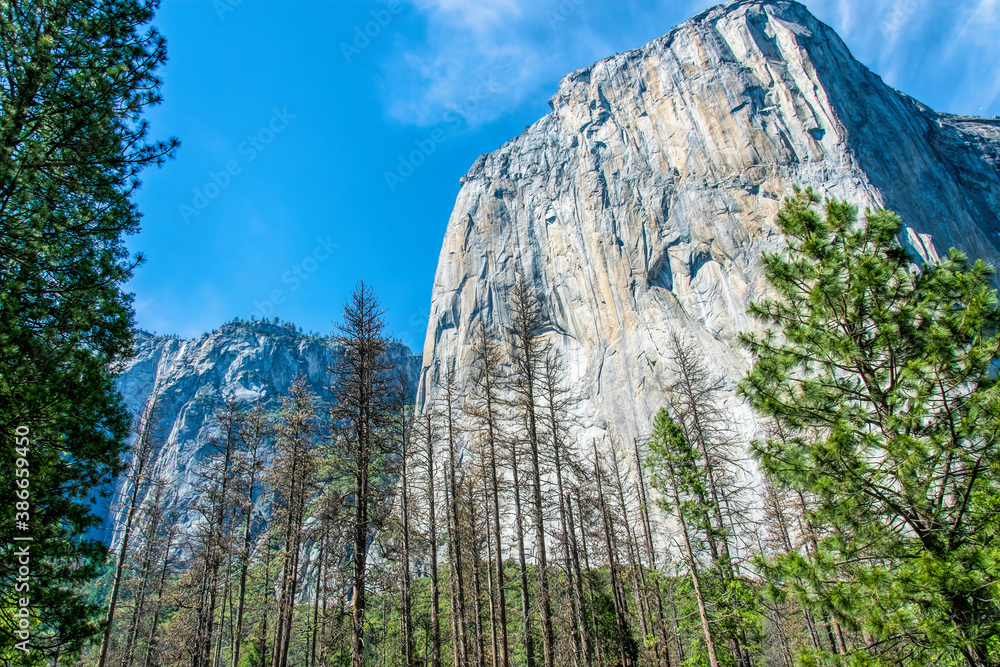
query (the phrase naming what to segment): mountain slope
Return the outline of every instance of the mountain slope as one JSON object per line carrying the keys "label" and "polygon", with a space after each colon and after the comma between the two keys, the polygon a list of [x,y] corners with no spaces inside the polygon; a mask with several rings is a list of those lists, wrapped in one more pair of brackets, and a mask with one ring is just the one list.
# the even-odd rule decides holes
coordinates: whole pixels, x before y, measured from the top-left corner
{"label": "mountain slope", "polygon": [[[1000,121],[939,114],[891,87],[855,59],[835,32],[794,1],[741,0],[707,10],[646,46],[604,60],[564,77],[550,103],[553,111],[499,149],[476,160],[463,182],[446,232],[435,280],[417,404],[426,411],[438,398],[440,373],[453,360],[466,369],[477,318],[501,328],[509,324],[508,294],[518,272],[524,274],[541,303],[550,339],[566,360],[572,384],[582,395],[575,411],[583,437],[609,434],[625,442],[648,434],[654,413],[665,401],[664,351],[673,330],[696,342],[731,388],[747,369],[747,356],[735,346],[736,333],[754,326],[746,315],[747,305],[763,293],[760,253],[781,245],[772,221],[793,184],[813,187],[824,195],[897,210],[908,226],[905,241],[926,259],[955,246],[997,265],[1000,252]],[[742,435],[750,438],[758,428],[746,407],[733,398],[730,402]]]}
{"label": "mountain slope", "polygon": [[[220,433],[214,415],[222,406],[224,398],[232,397],[247,403],[260,398],[268,410],[274,412],[280,409],[280,397],[285,394],[296,375],[304,373],[313,390],[321,397],[334,380],[330,370],[342,350],[330,339],[304,335],[287,326],[260,322],[231,322],[193,341],[160,337],[141,332],[137,340],[135,356],[127,362],[116,384],[133,414],[139,414],[155,387],[157,394],[157,406],[162,416],[156,427],[162,434],[163,443],[154,456],[152,469],[165,477],[182,511],[191,506],[199,479],[199,464],[213,452],[209,442]],[[419,358],[403,345],[391,344],[389,355],[414,389],[419,367]],[[183,512],[181,523],[185,527],[197,518],[194,512]],[[114,509],[105,507],[106,525],[115,525],[110,514]]]}

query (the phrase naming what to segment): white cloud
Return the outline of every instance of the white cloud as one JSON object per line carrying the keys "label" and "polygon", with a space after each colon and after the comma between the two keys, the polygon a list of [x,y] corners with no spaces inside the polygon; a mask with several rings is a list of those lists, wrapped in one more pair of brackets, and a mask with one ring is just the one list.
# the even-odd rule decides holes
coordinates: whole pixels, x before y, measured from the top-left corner
{"label": "white cloud", "polygon": [[[385,73],[386,106],[391,116],[402,122],[422,126],[460,119],[472,126],[492,121],[527,101],[542,103],[553,93],[561,76],[616,52],[638,47],[714,3],[710,0],[658,0],[654,2],[629,0],[412,0],[427,25],[425,38],[420,44],[400,40],[388,58]],[[839,32],[854,54],[891,84],[946,112],[995,114],[1000,92],[1000,0],[980,0],[968,3],[943,3],[938,0],[805,0],[809,9]]]}
{"label": "white cloud", "polygon": [[[638,3],[588,0],[413,0],[427,24],[424,43],[399,42],[387,61],[385,73],[387,104],[390,114],[403,122],[426,126],[459,117],[472,126],[490,121],[528,100],[544,101],[555,92],[556,83],[565,74],[616,52],[636,47],[665,32],[697,10],[709,5],[711,1]],[[491,84],[483,95],[483,83]]]}

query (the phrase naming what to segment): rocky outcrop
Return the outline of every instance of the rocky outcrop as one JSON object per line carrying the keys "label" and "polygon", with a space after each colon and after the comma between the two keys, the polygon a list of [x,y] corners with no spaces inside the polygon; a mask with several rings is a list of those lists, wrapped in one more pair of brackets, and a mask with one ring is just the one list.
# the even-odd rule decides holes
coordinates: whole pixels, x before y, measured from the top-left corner
{"label": "rocky outcrop", "polygon": [[[153,469],[169,481],[171,503],[175,493],[178,506],[182,511],[181,526],[188,527],[198,517],[187,510],[195,497],[201,463],[214,452],[209,443],[220,431],[215,415],[229,396],[248,403],[260,398],[270,412],[279,410],[281,396],[286,394],[293,379],[302,372],[321,400],[335,380],[330,371],[341,351],[341,347],[329,338],[304,335],[290,326],[259,322],[231,322],[193,341],[138,333],[134,358],[126,362],[116,384],[132,414],[140,414],[155,387],[160,418],[155,426],[162,440],[153,460]],[[403,345],[391,344],[389,356],[415,391],[420,358]],[[115,525],[111,514],[115,508],[104,507],[107,526]]]}
{"label": "rocky outcrop", "polygon": [[[888,85],[854,58],[837,34],[796,1],[743,0],[710,9],[643,47],[604,60],[564,77],[550,103],[553,111],[494,152],[480,157],[461,180],[462,186],[446,232],[435,279],[418,399],[424,410],[437,400],[439,373],[453,360],[466,369],[476,319],[501,328],[509,323],[508,294],[518,272],[525,276],[541,303],[549,338],[564,358],[579,399],[575,412],[583,436],[610,434],[626,443],[649,432],[652,417],[665,400],[664,351],[673,330],[696,342],[732,388],[747,369],[748,358],[736,345],[737,332],[755,327],[745,311],[763,292],[760,254],[781,244],[772,222],[794,183],[861,206],[895,209],[907,223],[906,240],[925,259],[955,246],[997,265],[1000,259],[1000,121],[937,113]],[[733,396],[731,409],[743,435],[751,438],[757,426],[747,408]]]}

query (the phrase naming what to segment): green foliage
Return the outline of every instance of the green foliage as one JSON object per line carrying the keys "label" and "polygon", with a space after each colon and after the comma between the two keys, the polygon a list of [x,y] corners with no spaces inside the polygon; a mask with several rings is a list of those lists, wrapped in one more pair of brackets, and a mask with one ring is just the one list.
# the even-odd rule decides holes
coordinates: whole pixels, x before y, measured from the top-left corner
{"label": "green foliage", "polygon": [[[706,466],[704,458],[685,435],[682,427],[662,408],[655,418],[646,465],[651,471],[651,485],[663,495],[656,501],[663,510],[678,517],[691,543],[695,556],[706,551],[713,540],[726,539],[725,531],[713,525],[712,520],[716,508],[710,499],[706,483]],[[702,591],[716,635],[746,645],[748,638],[753,645],[758,644],[762,623],[759,586],[735,575],[733,567],[726,553],[716,551],[708,564],[698,567]],[[707,664],[708,658],[705,652],[704,638],[699,632],[688,632],[691,639],[689,665]],[[691,607],[681,614],[690,618],[690,630],[694,630],[698,611],[691,601]],[[721,655],[721,664],[731,664],[732,655]],[[682,597],[690,600],[693,590]],[[687,590],[687,582],[681,588]]]}
{"label": "green foliage", "polygon": [[890,211],[869,211],[860,224],[855,206],[826,200],[823,215],[815,208],[820,199],[809,189],[786,201],[777,221],[788,243],[780,253],[764,253],[763,268],[774,297],[753,305],[750,313],[773,329],[763,335],[743,334],[742,341],[755,363],[740,389],[759,414],[771,417],[788,436],[754,444],[755,457],[778,484],[816,499],[809,518],[815,546],[782,555],[768,565],[771,578],[811,608],[826,610],[848,628],[867,636],[866,646],[850,658],[855,664],[998,664],[997,639],[1000,632],[997,439],[1000,411],[996,378],[999,316],[995,291],[989,285],[993,269],[952,249],[946,259],[921,266],[897,240],[903,222]]}
{"label": "green foliage", "polygon": [[133,319],[130,296],[120,290],[140,259],[129,260],[122,236],[138,231],[139,214],[130,198],[140,169],[169,155],[176,142],[146,144],[145,107],[158,102],[156,68],[165,58],[163,39],[154,31],[140,32],[152,17],[155,3],[135,0],[98,3],[88,0],[11,0],[0,8],[0,189],[0,465],[0,498],[14,497],[14,429],[24,425],[30,430],[31,516],[31,606],[34,624],[30,658],[11,649],[14,643],[7,607],[13,599],[13,536],[19,535],[12,502],[0,507],[0,583],[5,607],[0,628],[0,655],[24,662],[75,651],[97,628],[97,609],[84,601],[74,588],[96,576],[106,550],[86,534],[99,523],[92,511],[92,494],[117,476],[130,418],[114,388],[109,366],[130,351]]}

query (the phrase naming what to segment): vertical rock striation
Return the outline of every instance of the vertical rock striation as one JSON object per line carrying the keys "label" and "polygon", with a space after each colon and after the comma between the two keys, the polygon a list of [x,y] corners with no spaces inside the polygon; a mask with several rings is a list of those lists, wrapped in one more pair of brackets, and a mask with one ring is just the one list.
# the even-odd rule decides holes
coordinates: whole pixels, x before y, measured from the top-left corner
{"label": "vertical rock striation", "polygon": [[[1000,121],[940,114],[891,87],[855,59],[835,32],[797,3],[786,0],[740,0],[704,12],[643,47],[604,60],[566,76],[549,102],[553,111],[494,152],[477,159],[465,177],[447,229],[435,279],[417,405],[425,410],[438,399],[440,375],[448,363],[467,369],[477,318],[502,329],[510,322],[508,293],[521,271],[541,302],[548,336],[564,358],[580,398],[575,411],[584,436],[610,434],[626,443],[648,434],[653,416],[665,400],[664,353],[672,330],[694,340],[733,388],[749,362],[736,345],[737,332],[754,327],[745,311],[763,293],[760,253],[782,243],[772,222],[793,184],[813,187],[824,195],[897,211],[908,225],[905,239],[922,257],[933,258],[953,245],[997,265],[1000,261]],[[756,427],[750,411],[733,397],[731,405],[743,436],[752,437]]]}

